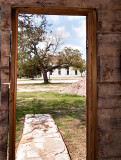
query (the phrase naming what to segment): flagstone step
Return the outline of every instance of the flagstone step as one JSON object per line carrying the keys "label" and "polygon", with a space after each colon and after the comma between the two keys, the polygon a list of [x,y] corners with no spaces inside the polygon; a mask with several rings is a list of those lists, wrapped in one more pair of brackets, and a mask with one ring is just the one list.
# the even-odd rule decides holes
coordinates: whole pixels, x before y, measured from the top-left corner
{"label": "flagstone step", "polygon": [[28,114],[25,116],[25,120],[23,133],[22,138],[18,147],[17,151],[16,160],[70,160],[70,158],[66,147],[64,142],[52,117],[48,114]]}

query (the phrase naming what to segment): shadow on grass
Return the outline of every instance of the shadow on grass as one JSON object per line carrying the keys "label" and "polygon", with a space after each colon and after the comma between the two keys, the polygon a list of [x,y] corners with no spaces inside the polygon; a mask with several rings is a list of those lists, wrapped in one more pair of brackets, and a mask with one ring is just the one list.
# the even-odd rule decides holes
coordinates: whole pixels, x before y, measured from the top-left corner
{"label": "shadow on grass", "polygon": [[[83,126],[84,125],[86,128],[86,99],[85,97],[77,96],[78,95],[61,94],[49,92],[41,92],[42,95],[37,95],[34,91],[33,96],[31,94],[29,95],[26,93],[22,94],[18,96],[17,105],[16,118],[17,124],[19,123],[19,119],[27,114],[46,114],[48,113],[52,115],[52,116],[55,120],[61,118],[75,118],[81,121]],[[43,99],[35,99],[39,96],[39,97]],[[32,97],[32,99],[29,99],[29,96]],[[37,97],[35,96],[34,95],[34,94],[38,96]]]}
{"label": "shadow on grass", "polygon": [[32,85],[36,86],[35,85],[39,86],[43,86],[46,85],[44,86],[55,85],[68,85],[72,83],[62,83],[64,82],[54,83],[49,82],[47,83],[31,83],[21,84],[17,84],[17,86],[27,86]]}

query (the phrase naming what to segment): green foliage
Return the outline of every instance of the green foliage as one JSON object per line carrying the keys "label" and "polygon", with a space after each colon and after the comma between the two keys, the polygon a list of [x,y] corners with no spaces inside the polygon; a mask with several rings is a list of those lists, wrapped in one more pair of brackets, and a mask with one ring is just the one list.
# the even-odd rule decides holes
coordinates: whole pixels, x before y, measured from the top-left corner
{"label": "green foliage", "polygon": [[76,65],[71,68],[74,70],[79,70],[81,74],[82,73],[86,70],[86,61],[82,59],[81,63],[79,64],[81,65]]}
{"label": "green foliage", "polygon": [[31,77],[31,78],[35,76],[36,75],[41,75],[41,69],[37,60],[36,61],[36,57],[33,57],[33,58],[27,61],[23,64],[24,71],[24,75],[27,76]]}
{"label": "green foliage", "polygon": [[67,68],[71,66],[76,67],[80,67],[81,68],[83,60],[82,59],[82,55],[78,49],[74,49],[67,47],[65,47],[61,52],[60,51],[58,56],[59,58],[57,63],[64,68]]}
{"label": "green foliage", "polygon": [[[36,61],[36,57],[33,57],[27,60],[22,63],[19,61],[18,62],[18,75],[19,77],[24,76],[31,78],[34,78],[34,76],[39,75],[41,75],[41,69],[37,60]],[[22,54],[21,55],[22,57]]]}

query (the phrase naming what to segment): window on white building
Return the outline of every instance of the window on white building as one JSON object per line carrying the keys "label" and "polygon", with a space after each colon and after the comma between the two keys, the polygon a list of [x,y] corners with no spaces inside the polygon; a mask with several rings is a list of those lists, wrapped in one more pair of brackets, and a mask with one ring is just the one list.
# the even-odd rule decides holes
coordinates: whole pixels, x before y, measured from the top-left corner
{"label": "window on white building", "polygon": [[77,75],[77,70],[75,70],[75,75]]}
{"label": "window on white building", "polygon": [[67,70],[67,75],[69,75],[69,67]]}
{"label": "window on white building", "polygon": [[50,75],[52,75],[52,71],[50,71]]}
{"label": "window on white building", "polygon": [[61,69],[58,69],[58,75],[61,75]]}

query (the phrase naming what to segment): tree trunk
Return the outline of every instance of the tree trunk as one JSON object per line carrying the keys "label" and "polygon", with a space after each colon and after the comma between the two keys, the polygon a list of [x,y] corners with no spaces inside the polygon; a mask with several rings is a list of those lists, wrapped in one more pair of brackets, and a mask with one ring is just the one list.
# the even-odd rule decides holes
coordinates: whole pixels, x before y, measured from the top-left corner
{"label": "tree trunk", "polygon": [[45,70],[43,70],[43,73],[44,83],[48,83],[47,71]]}

